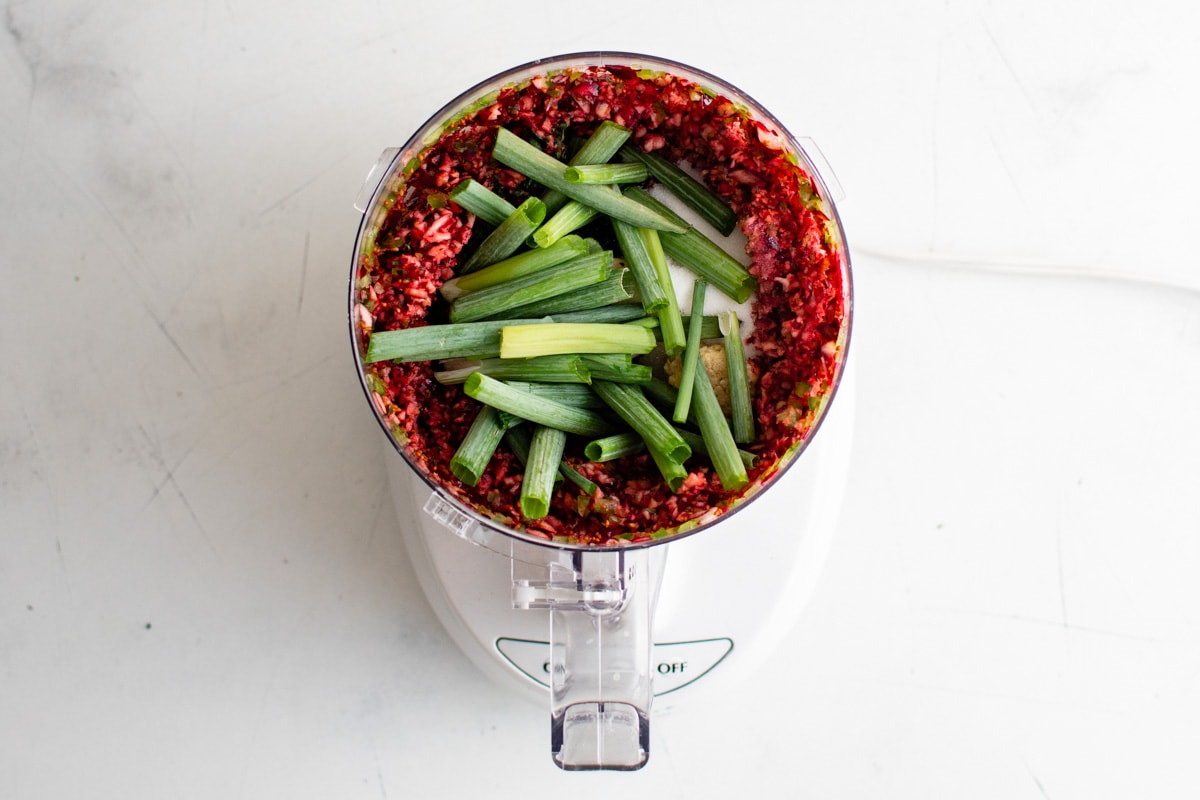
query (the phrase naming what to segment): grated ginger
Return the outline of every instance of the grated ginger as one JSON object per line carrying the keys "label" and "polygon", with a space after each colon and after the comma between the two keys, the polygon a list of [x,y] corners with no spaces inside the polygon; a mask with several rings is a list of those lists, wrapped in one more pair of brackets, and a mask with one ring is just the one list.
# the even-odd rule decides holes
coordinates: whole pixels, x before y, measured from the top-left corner
{"label": "grated ginger", "polygon": [[[723,343],[701,343],[698,352],[699,362],[704,368],[709,376],[716,397],[723,412],[728,416],[731,412],[729,385],[725,357],[725,348]],[[677,355],[666,358],[663,367],[670,383],[675,389],[679,387],[682,371],[682,357]],[[750,385],[752,395],[757,378],[757,373],[752,362],[748,367]]]}

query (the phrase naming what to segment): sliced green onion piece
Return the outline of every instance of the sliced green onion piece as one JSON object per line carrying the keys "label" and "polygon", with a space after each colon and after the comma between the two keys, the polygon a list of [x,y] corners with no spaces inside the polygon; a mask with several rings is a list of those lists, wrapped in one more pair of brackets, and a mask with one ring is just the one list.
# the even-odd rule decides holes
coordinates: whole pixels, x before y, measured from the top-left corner
{"label": "sliced green onion piece", "polygon": [[567,436],[565,432],[555,428],[539,425],[534,430],[531,437],[527,461],[521,484],[519,503],[524,517],[531,519],[540,519],[548,515],[550,500],[553,492],[555,478],[559,471]]}
{"label": "sliced green onion piece", "polygon": [[[633,131],[610,120],[604,120],[593,132],[569,161],[569,166],[604,163],[611,159],[630,136]],[[550,214],[556,213],[569,199],[559,191],[551,189],[541,196]]]}
{"label": "sliced green onion piece", "polygon": [[[678,390],[665,380],[656,377],[648,384],[640,386],[646,397],[659,408],[668,413],[672,413],[677,400]],[[694,406],[689,416],[689,420],[694,419]]]}
{"label": "sliced green onion piece", "polygon": [[[723,338],[720,329],[719,318],[715,315],[706,315],[702,316],[699,339],[701,343],[707,340],[719,340]],[[689,313],[682,316],[682,323],[686,332],[690,328],[691,322],[691,317]]]}
{"label": "sliced green onion piece", "polygon": [[567,165],[520,138],[504,128],[498,128],[492,155],[496,160],[551,189],[556,189],[565,195],[612,217],[626,221],[634,225],[683,233],[689,228],[680,224],[602,185],[570,184],[562,177]]}
{"label": "sliced green onion piece", "polygon": [[516,207],[474,179],[466,178],[458,183],[449,194],[449,199],[464,209],[494,226],[498,226],[515,211]]}
{"label": "sliced green onion piece", "polygon": [[604,381],[594,381],[592,385],[594,391],[635,431],[644,439],[650,451],[658,451],[667,461],[683,463],[690,455],[691,450],[675,429],[645,396],[638,386]]}
{"label": "sliced green onion piece", "polygon": [[666,158],[656,153],[647,153],[634,143],[627,142],[620,149],[621,156],[644,164],[652,175],[682,201],[698,213],[723,235],[729,235],[737,224],[737,217],[728,204],[704,185]]}
{"label": "sliced green onion piece", "polygon": [[604,417],[591,410],[568,405],[533,394],[476,372],[469,376],[463,384],[464,392],[478,401],[536,423],[585,436],[607,435],[612,427]]}
{"label": "sliced green onion piece", "polygon": [[707,371],[697,368],[694,380],[693,397],[696,420],[708,451],[708,455],[723,487],[728,491],[738,491],[748,483],[746,468],[740,456],[728,424],[713,390]]}
{"label": "sliced green onion piece", "polygon": [[506,317],[527,319],[556,315],[563,313],[596,309],[613,304],[625,303],[636,298],[636,288],[627,268],[613,271],[608,277],[599,283],[552,297],[542,301],[509,309],[503,313],[495,315],[497,319]]}
{"label": "sliced green onion piece", "polygon": [[649,171],[645,164],[634,162],[627,163],[581,164],[568,167],[564,172],[564,178],[568,183],[583,184],[606,184],[639,183],[648,179]]}
{"label": "sliced green onion piece", "polygon": [[506,430],[503,439],[504,443],[512,452],[523,468],[528,462],[531,439],[531,425],[523,424],[516,425]]}
{"label": "sliced green onion piece", "polygon": [[658,310],[657,315],[660,322],[661,335],[665,352],[669,355],[674,355],[685,347],[685,335],[676,294],[658,231],[651,229],[641,228],[638,232],[644,242],[657,276],[657,281],[663,288],[667,296],[667,304]]}
{"label": "sliced green onion piece", "polygon": [[[504,441],[523,467],[528,463],[532,435],[526,426],[522,425],[505,431]],[[558,474],[553,477],[556,485],[564,478],[574,484],[585,494],[589,497],[593,496],[597,490],[596,484],[585,477],[564,461],[559,465]]]}
{"label": "sliced green onion piece", "polygon": [[460,268],[460,273],[467,273],[500,261],[514,254],[543,222],[546,212],[545,206],[539,198],[529,197],[519,206],[484,239],[476,250]]}
{"label": "sliced green onion piece", "polygon": [[[715,288],[739,303],[745,302],[757,287],[757,281],[745,266],[701,232],[693,228],[684,234],[662,233],[661,237],[664,251],[673,259],[707,281]],[[680,222],[684,221],[670,209],[640,187],[629,187],[624,195]]]}
{"label": "sliced green onion piece", "polygon": [[703,280],[695,280],[693,287],[689,325],[684,353],[682,358],[680,384],[672,418],[677,423],[684,423],[688,419],[693,391],[693,384],[699,358],[699,349],[702,336],[703,312],[706,284]]}
{"label": "sliced green onion piece", "polygon": [[605,380],[619,383],[646,384],[652,380],[653,375],[651,367],[647,365],[633,363],[630,354],[586,354],[580,356],[582,364],[592,379],[597,380]]}
{"label": "sliced green onion piece", "polygon": [[[701,320],[700,337],[701,341],[721,338],[722,335],[720,329],[719,320],[716,315],[704,315]],[[685,327],[690,325],[690,316],[684,318]]]}
{"label": "sliced green onion piece", "polygon": [[598,488],[594,482],[584,476],[564,461],[559,466],[558,473],[564,478],[573,484],[589,497],[594,496]]}
{"label": "sliced green onion piece", "polygon": [[440,292],[446,301],[454,301],[461,295],[476,291],[554,266],[589,252],[589,246],[585,240],[575,234],[563,237],[552,246],[523,252],[470,273],[450,279],[441,285]]}
{"label": "sliced green onion piece", "polygon": [[593,440],[585,445],[584,454],[591,462],[607,462],[625,456],[639,453],[646,449],[645,440],[635,431],[626,431]]}
{"label": "sliced green onion piece", "polygon": [[655,331],[655,336],[661,339],[661,325],[657,316],[644,316],[629,320],[624,324],[640,326]]}
{"label": "sliced green onion piece", "polygon": [[740,332],[739,320],[734,312],[729,311],[721,316],[722,329],[724,334],[726,368],[730,397],[731,419],[731,427],[734,441],[742,444],[753,442],[755,435],[754,414],[751,402],[749,386],[748,367]]}
{"label": "sliced green onion piece", "polygon": [[453,323],[479,320],[499,315],[511,309],[543,301],[567,292],[600,283],[608,276],[613,261],[610,250],[601,253],[579,256],[552,269],[535,272],[461,296],[450,306],[449,317]]}
{"label": "sliced green onion piece", "polygon": [[671,459],[664,453],[648,445],[648,450],[662,477],[672,492],[678,492],[690,472],[681,462]]}
{"label": "sliced green onion piece", "polygon": [[638,292],[644,309],[648,314],[656,314],[669,303],[666,288],[660,283],[652,256],[648,249],[650,243],[640,235],[639,228],[617,219],[611,219],[611,224],[626,264],[636,283]]}
{"label": "sliced green onion piece", "polygon": [[519,358],[566,353],[620,353],[643,354],[649,352],[656,346],[655,334],[644,328],[624,324],[604,323],[559,323],[551,322],[534,325],[508,325],[501,330],[501,346],[500,357],[505,358]]}
{"label": "sliced green onion piece", "polygon": [[546,222],[533,232],[532,239],[534,244],[539,248],[548,248],[563,237],[581,228],[597,216],[599,212],[595,209],[573,200],[569,200],[556,211]]}
{"label": "sliced green onion piece", "polygon": [[[687,429],[681,428],[676,428],[681,437],[692,447],[693,453],[708,457],[708,450],[701,435]],[[752,469],[757,462],[758,455],[742,449],[738,449],[738,454],[747,470]]]}
{"label": "sliced green onion piece", "polygon": [[444,364],[442,370],[434,371],[434,378],[443,385],[463,384],[471,373],[478,372],[503,381],[525,381],[545,383],[590,383],[591,374],[582,357],[574,354],[564,354],[522,359],[507,359],[495,358],[479,360],[468,360],[454,359]]}
{"label": "sliced green onion piece", "polygon": [[551,320],[532,317],[505,321],[501,320],[454,324],[432,325],[385,331],[376,331],[371,334],[363,363],[372,363],[389,360],[406,362],[456,358],[492,358],[500,355],[500,332],[503,327],[518,324],[549,324]]}
{"label": "sliced green onion piece", "polygon": [[593,392],[588,384],[576,383],[555,383],[512,381],[505,381],[508,385],[537,396],[575,407],[593,409],[604,409],[608,406]]}
{"label": "sliced green onion piece", "polygon": [[653,319],[657,324],[657,319],[645,317],[645,312],[639,303],[618,303],[616,304],[577,311],[557,313],[551,315],[555,322],[628,322],[643,319]]}
{"label": "sliced green onion piece", "polygon": [[451,471],[460,481],[470,486],[475,486],[491,459],[505,432],[506,428],[498,410],[490,406],[484,405],[480,409],[467,434],[451,459],[450,466]]}

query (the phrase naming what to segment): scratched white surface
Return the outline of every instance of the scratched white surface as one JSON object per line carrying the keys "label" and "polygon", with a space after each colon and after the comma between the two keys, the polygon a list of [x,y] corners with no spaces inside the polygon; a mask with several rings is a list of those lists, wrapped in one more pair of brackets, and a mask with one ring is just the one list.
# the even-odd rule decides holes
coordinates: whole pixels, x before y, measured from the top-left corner
{"label": "scratched white surface", "polygon": [[[1196,258],[1198,13],[1186,3],[780,3],[696,4],[686,19],[646,2],[525,10],[510,17],[484,3],[84,2],[30,0],[4,3],[0,69],[0,796],[7,798],[274,798],[527,797],[531,792],[636,797],[1049,798],[1197,797],[1200,707],[1200,259]],[[349,205],[373,159],[466,85],[528,58],[583,49],[642,50],[685,61],[728,78],[820,145],[839,176],[857,271],[858,428],[845,514],[815,601],[760,676],[730,696],[655,719],[650,766],[635,775],[565,775],[550,765],[545,712],[496,691],[447,640],[416,586],[386,496],[377,433],[354,379],[345,329],[344,294],[356,216]]]}

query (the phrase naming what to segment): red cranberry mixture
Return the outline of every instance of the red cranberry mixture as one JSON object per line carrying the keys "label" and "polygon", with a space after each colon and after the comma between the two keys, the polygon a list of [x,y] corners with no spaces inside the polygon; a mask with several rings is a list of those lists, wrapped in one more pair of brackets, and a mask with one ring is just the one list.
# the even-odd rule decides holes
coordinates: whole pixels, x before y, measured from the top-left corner
{"label": "red cranberry mixture", "polygon": [[[760,290],[754,301],[751,344],[760,376],[755,401],[759,439],[748,448],[761,456],[750,474],[752,482],[776,469],[778,458],[807,435],[818,403],[828,392],[840,357],[837,346],[846,308],[840,254],[830,240],[809,179],[780,148],[775,136],[727,99],[706,93],[680,77],[609,67],[567,71],[504,90],[493,103],[455,123],[409,170],[402,196],[393,197],[372,255],[362,256],[355,289],[359,344],[363,349],[371,332],[444,321],[444,304],[436,290],[454,274],[459,254],[471,238],[475,218],[447,200],[447,194],[462,180],[471,176],[515,203],[544,190],[489,158],[496,127],[503,126],[565,160],[568,137],[586,137],[600,121],[610,119],[633,130],[633,141],[678,162],[687,161],[737,213]],[[688,465],[692,472],[680,490],[672,494],[647,454],[596,465],[582,457],[582,444],[568,450],[567,461],[600,487],[590,498],[568,485],[556,491],[548,517],[531,523],[521,518],[518,501],[522,467],[503,446],[475,488],[463,485],[448,468],[479,407],[457,387],[443,387],[434,380],[430,363],[384,363],[366,367],[375,405],[415,462],[425,464],[430,475],[463,501],[486,510],[503,523],[542,538],[562,537],[581,543],[642,540],[715,510],[719,514],[736,498],[724,491],[707,461],[695,455]]]}

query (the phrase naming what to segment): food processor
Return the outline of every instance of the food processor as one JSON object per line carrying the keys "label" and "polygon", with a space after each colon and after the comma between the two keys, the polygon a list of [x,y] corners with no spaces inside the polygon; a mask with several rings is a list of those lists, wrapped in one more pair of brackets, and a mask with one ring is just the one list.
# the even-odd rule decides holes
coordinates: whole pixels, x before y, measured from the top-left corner
{"label": "food processor", "polygon": [[811,142],[797,140],[766,110],[721,79],[677,62],[632,53],[582,53],[537,60],[489,78],[444,106],[402,148],[386,150],[370,173],[354,207],[363,212],[351,272],[350,318],[356,365],[369,402],[371,393],[356,332],[355,285],[361,258],[368,258],[390,201],[404,186],[405,169],[455,117],[494,96],[498,88],[569,67],[618,65],[673,73],[745,106],[754,119],[773,129],[816,188],[840,257],[844,307],[837,372],[805,438],[729,509],[662,538],[595,545],[546,540],[506,526],[459,499],[426,473],[388,429],[375,402],[370,404],[383,430],[389,483],[402,535],[422,589],[449,635],[481,670],[511,690],[550,705],[552,759],[564,770],[636,770],[649,759],[651,709],[660,710],[732,684],[753,672],[794,625],[818,579],[836,524],[849,464],[854,414],[853,375],[848,353],[852,300],[848,251],[834,203],[838,189]]}

